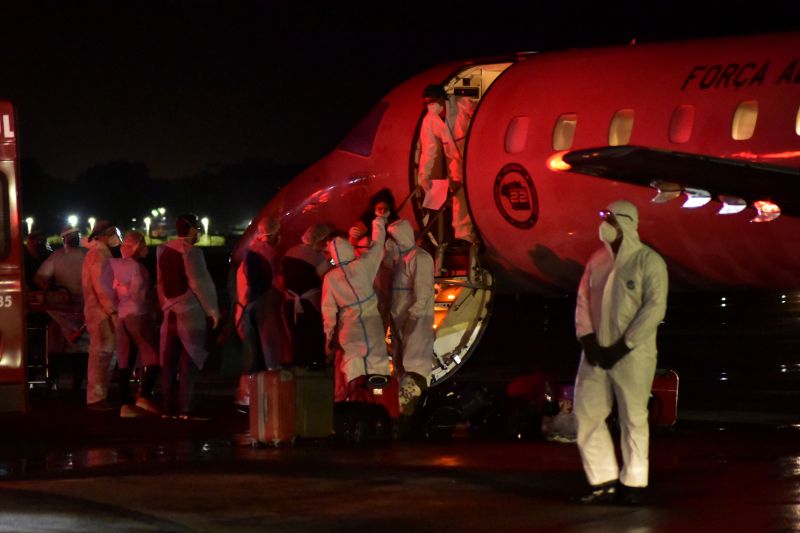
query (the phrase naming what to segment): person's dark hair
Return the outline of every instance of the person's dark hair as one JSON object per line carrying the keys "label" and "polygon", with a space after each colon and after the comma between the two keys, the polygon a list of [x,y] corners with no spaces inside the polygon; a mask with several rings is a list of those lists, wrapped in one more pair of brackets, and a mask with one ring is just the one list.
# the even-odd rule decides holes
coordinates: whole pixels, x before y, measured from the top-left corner
{"label": "person's dark hair", "polygon": [[395,200],[391,190],[387,188],[383,188],[373,195],[370,199],[369,207],[362,215],[359,219],[368,229],[371,228],[372,221],[375,217],[375,207],[378,203],[385,202],[390,206],[391,212],[387,220],[388,224],[399,219],[397,212]]}
{"label": "person's dark hair", "polygon": [[178,237],[183,237],[187,236],[191,228],[199,228],[199,222],[197,216],[191,213],[187,213],[179,216],[176,220],[176,229]]}
{"label": "person's dark hair", "polygon": [[432,99],[446,99],[447,97],[446,91],[439,85],[435,84],[430,85],[426,86],[422,94],[422,98],[425,99],[431,98]]}

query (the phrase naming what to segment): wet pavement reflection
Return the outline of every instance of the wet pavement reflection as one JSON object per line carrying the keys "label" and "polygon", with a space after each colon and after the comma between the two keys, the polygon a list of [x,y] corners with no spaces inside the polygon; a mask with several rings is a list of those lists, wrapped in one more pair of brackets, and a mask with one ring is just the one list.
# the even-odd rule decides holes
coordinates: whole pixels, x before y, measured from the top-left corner
{"label": "wet pavement reflection", "polygon": [[670,430],[653,431],[651,453],[651,483],[645,507],[583,507],[570,503],[570,496],[585,488],[577,447],[538,439],[518,440],[468,437],[464,434],[445,441],[394,442],[362,446],[347,446],[328,441],[302,441],[283,449],[251,447],[246,416],[235,413],[226,400],[214,398],[206,405],[213,416],[210,422],[119,418],[112,415],[88,414],[77,405],[56,403],[40,406],[24,417],[3,415],[0,420],[9,431],[0,446],[0,530],[114,531],[349,531],[366,529],[432,531],[682,531],[686,530],[785,531],[800,529],[800,430],[795,423],[776,425],[685,420]]}

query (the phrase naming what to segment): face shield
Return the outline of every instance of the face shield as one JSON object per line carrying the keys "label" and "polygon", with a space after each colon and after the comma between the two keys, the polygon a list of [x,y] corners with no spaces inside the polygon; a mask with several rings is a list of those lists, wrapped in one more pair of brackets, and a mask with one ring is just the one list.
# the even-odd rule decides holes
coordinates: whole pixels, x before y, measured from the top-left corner
{"label": "face shield", "polygon": [[111,248],[115,248],[120,246],[123,240],[121,232],[117,227],[109,228],[105,234],[107,237],[107,245]]}

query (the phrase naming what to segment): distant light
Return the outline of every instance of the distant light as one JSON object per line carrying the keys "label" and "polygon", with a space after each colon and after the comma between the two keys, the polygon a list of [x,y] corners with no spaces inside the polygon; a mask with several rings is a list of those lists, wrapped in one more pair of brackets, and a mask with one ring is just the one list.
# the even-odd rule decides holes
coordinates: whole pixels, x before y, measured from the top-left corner
{"label": "distant light", "polygon": [[151,214],[153,217],[157,217],[159,215],[159,211],[157,209],[153,209],[151,210]]}
{"label": "distant light", "polygon": [[763,222],[769,222],[778,218],[781,214],[781,208],[776,204],[767,200],[760,201],[756,201],[753,205],[759,214],[750,221],[753,222],[760,223]]}
{"label": "distant light", "polygon": [[158,214],[163,215],[164,215],[166,211],[165,207],[159,207],[158,210]]}
{"label": "distant light", "polygon": [[701,189],[685,188],[684,192],[687,198],[682,207],[691,209],[701,207],[710,202],[711,197],[709,192]]}
{"label": "distant light", "polygon": [[96,218],[94,217],[89,217],[87,220],[89,224],[89,228],[90,232],[92,232],[95,224],[96,222]]}
{"label": "distant light", "polygon": [[735,214],[744,210],[747,206],[746,202],[741,198],[733,196],[719,196],[719,200],[723,205],[718,212],[719,215]]}
{"label": "distant light", "polygon": [[32,217],[27,217],[25,220],[25,221],[27,225],[27,233],[30,234],[31,232],[34,221],[34,218]]}
{"label": "distant light", "polygon": [[77,226],[79,220],[77,215],[70,215],[67,217],[67,221],[70,226],[75,227]]}

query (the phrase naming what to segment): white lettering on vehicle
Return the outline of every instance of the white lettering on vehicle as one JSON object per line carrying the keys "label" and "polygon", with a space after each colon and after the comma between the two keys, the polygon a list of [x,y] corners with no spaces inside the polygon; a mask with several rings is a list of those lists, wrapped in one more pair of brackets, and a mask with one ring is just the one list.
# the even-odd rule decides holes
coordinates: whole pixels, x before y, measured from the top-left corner
{"label": "white lettering on vehicle", "polygon": [[2,125],[0,125],[0,132],[2,132],[4,138],[11,139],[15,138],[15,134],[11,127],[11,117],[8,115],[2,115]]}

